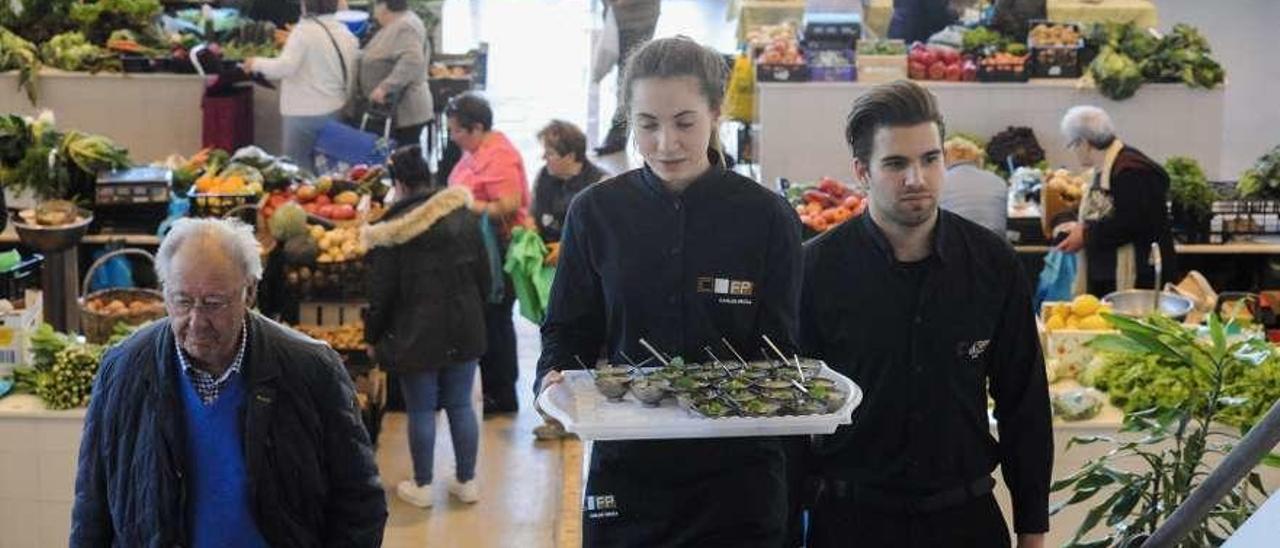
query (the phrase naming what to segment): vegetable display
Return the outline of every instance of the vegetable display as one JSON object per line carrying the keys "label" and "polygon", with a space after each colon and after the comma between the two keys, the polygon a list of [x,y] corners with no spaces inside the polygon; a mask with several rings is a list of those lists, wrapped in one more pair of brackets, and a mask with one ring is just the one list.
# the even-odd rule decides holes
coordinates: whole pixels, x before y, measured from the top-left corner
{"label": "vegetable display", "polygon": [[38,73],[41,65],[39,53],[34,45],[6,28],[0,26],[0,71],[19,70],[19,89],[24,90],[30,102],[34,105],[37,100]]}
{"label": "vegetable display", "polygon": [[1246,170],[1238,179],[1236,189],[1242,198],[1255,199],[1280,199],[1280,144],[1265,154],[1256,162],[1254,166]]}
{"label": "vegetable display", "polygon": [[61,70],[72,71],[83,71],[93,73],[104,71],[121,71],[121,64],[117,56],[108,51],[89,42],[80,31],[72,31],[55,36],[41,46],[41,56],[44,64]]}
{"label": "vegetable display", "polygon": [[1170,178],[1169,195],[1174,206],[1187,214],[1193,222],[1207,221],[1212,216],[1212,205],[1217,196],[1209,185],[1207,178],[1197,161],[1188,157],[1176,156],[1170,158],[1165,162],[1164,167]]}
{"label": "vegetable display", "polygon": [[1027,166],[1035,166],[1045,160],[1045,154],[1043,149],[1039,144],[1032,129],[1028,127],[1011,127],[993,136],[987,144],[986,151],[989,161],[997,166],[998,173],[1007,177],[1011,168]]}
{"label": "vegetable display", "polygon": [[127,152],[105,137],[73,131],[62,134],[55,127],[54,117],[47,110],[33,120],[15,115],[0,116],[0,186],[20,191],[30,191],[42,199],[71,199],[73,175],[81,178],[90,177],[99,170],[127,167],[130,163]]}
{"label": "vegetable display", "polygon": [[1115,100],[1130,98],[1144,82],[1181,82],[1196,88],[1212,89],[1225,80],[1225,70],[1212,58],[1208,42],[1194,27],[1184,24],[1176,24],[1169,34],[1159,39],[1150,32],[1139,28],[1132,23],[1122,24],[1108,23],[1094,26],[1089,34],[1088,42],[1101,51],[1089,68],[1089,73],[1103,95]]}
{"label": "vegetable display", "polygon": [[[1265,367],[1274,367],[1275,350],[1263,339],[1251,337],[1229,341],[1226,326],[1213,314],[1204,333],[1160,316],[1141,321],[1112,316],[1107,318],[1121,333],[1100,336],[1090,343],[1097,351],[1124,355],[1129,361],[1124,375],[1113,378],[1106,370],[1100,374],[1115,404],[1120,386],[1132,387],[1130,394],[1140,394],[1156,383],[1166,392],[1148,400],[1125,399],[1126,412],[1120,437],[1100,436],[1074,437],[1067,446],[1106,443],[1102,456],[1087,461],[1078,471],[1051,484],[1051,492],[1068,491],[1068,497],[1053,504],[1049,512],[1054,515],[1067,506],[1095,501],[1067,546],[1126,546],[1161,527],[1203,482],[1213,467],[1205,461],[1210,454],[1225,455],[1241,440],[1239,436],[1222,428],[1222,424],[1250,425],[1259,415],[1242,416],[1248,402],[1261,402],[1267,409],[1280,395],[1276,370],[1260,371]],[[1201,523],[1194,523],[1179,546],[1214,546],[1223,544],[1268,496],[1257,471],[1251,471],[1245,480],[1230,488]],[[1247,371],[1260,383],[1246,387],[1237,383]],[[1085,538],[1100,528],[1103,536],[1092,541]]]}

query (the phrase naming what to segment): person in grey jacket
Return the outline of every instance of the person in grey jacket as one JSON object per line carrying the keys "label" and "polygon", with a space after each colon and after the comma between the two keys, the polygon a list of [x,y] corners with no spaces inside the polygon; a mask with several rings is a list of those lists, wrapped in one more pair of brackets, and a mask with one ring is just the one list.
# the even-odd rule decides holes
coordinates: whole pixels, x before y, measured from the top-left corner
{"label": "person in grey jacket", "polygon": [[359,63],[357,97],[359,101],[394,106],[392,138],[401,145],[418,144],[423,127],[434,118],[433,102],[427,79],[431,50],[426,28],[422,20],[408,8],[407,0],[377,0],[374,5],[374,15],[380,28],[365,47]]}
{"label": "person in grey jacket", "polygon": [[940,206],[986,228],[1004,238],[1007,226],[1008,183],[999,176],[982,168],[984,153],[977,145],[963,138],[951,138],[944,143],[944,153],[947,169],[941,195]]}
{"label": "person in grey jacket", "polygon": [[[660,0],[604,0],[607,10],[612,10],[618,24],[619,38],[618,74],[621,82],[623,66],[630,52],[653,38],[660,13]],[[619,107],[615,112],[610,129],[601,145],[595,149],[596,155],[606,155],[620,152],[625,149],[627,134],[625,112]]]}

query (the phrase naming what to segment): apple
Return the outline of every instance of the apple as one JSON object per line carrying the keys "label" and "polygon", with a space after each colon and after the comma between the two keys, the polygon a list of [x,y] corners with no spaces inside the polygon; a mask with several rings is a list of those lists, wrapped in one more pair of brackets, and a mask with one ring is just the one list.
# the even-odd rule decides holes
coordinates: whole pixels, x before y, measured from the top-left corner
{"label": "apple", "polygon": [[946,47],[937,47],[935,50],[935,55],[948,65],[957,64],[960,60],[960,55],[958,51],[954,49]]}
{"label": "apple", "polygon": [[963,70],[960,64],[958,63],[946,66],[945,79],[948,81],[958,82],[962,80]]}
{"label": "apple", "polygon": [[353,220],[356,216],[356,211],[354,207],[348,204],[336,204],[331,206],[330,217],[335,220]]}
{"label": "apple", "polygon": [[315,203],[321,206],[328,205],[333,203],[332,199],[329,195],[325,194],[320,194],[315,197]]}
{"label": "apple", "polygon": [[321,217],[332,219],[334,218],[333,211],[335,206],[332,204],[327,204],[323,205],[318,205],[316,214]]}
{"label": "apple", "polygon": [[318,190],[313,185],[300,185],[296,193],[296,197],[300,202],[305,204],[316,199],[319,194]]}
{"label": "apple", "polygon": [[941,80],[945,78],[947,69],[947,65],[941,61],[936,61],[928,67],[928,79],[933,80]]}
{"label": "apple", "polygon": [[909,78],[917,80],[922,80],[927,79],[928,67],[922,63],[915,61],[911,61],[909,64]]}

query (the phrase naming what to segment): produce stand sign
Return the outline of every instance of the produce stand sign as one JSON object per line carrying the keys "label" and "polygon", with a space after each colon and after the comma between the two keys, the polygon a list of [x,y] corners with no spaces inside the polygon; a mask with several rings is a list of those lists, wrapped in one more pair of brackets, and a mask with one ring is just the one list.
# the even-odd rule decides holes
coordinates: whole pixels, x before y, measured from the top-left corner
{"label": "produce stand sign", "polygon": [[832,434],[839,425],[851,423],[852,414],[862,400],[862,391],[853,381],[828,368],[824,363],[817,376],[835,381],[837,387],[849,395],[842,407],[833,413],[814,415],[706,418],[683,408],[670,396],[663,400],[658,407],[645,407],[629,391],[621,401],[608,401],[596,387],[591,373],[584,370],[564,371],[564,382],[551,386],[537,398],[540,408],[563,424],[567,430],[586,440],[671,439],[826,434]]}

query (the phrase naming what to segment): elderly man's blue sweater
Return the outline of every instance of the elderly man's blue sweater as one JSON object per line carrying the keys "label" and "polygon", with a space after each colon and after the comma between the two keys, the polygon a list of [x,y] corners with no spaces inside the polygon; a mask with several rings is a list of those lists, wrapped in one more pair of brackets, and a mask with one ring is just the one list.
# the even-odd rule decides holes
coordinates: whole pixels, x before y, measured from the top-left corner
{"label": "elderly man's blue sweater", "polygon": [[203,404],[187,375],[183,374],[180,381],[184,411],[186,458],[189,472],[187,510],[191,546],[197,548],[230,546],[251,548],[268,546],[255,523],[250,510],[249,482],[245,466],[242,425],[240,419],[244,406],[246,390],[241,375],[234,373],[217,398],[209,405]]}

